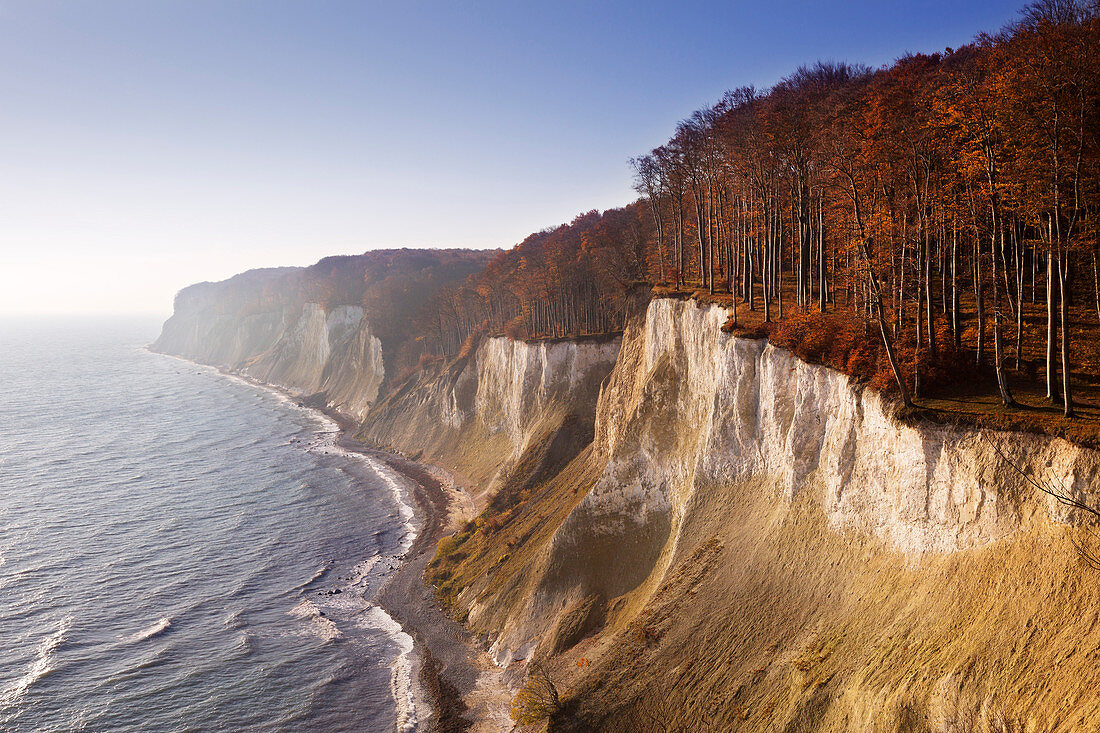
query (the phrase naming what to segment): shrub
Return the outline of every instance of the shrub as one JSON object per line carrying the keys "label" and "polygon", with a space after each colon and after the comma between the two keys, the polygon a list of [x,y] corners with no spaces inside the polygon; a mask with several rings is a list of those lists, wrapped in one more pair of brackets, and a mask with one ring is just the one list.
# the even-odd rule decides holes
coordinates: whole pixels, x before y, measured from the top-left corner
{"label": "shrub", "polygon": [[465,359],[474,352],[482,337],[484,332],[479,329],[468,334],[457,354],[457,359]]}
{"label": "shrub", "polygon": [[521,725],[529,725],[551,718],[561,710],[561,700],[557,689],[546,666],[535,663],[532,667],[522,687],[512,701],[511,710],[511,719]]}

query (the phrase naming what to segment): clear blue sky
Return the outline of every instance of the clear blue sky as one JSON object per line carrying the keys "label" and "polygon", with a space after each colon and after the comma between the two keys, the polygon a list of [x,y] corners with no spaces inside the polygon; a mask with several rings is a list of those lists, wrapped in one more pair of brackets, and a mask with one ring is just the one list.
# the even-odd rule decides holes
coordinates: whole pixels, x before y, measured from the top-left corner
{"label": "clear blue sky", "polygon": [[469,2],[278,0],[0,0],[0,313],[40,311],[169,311],[175,290],[195,280],[223,278],[249,267],[310,263],[324,255],[395,246],[508,247],[538,229],[568,220],[581,211],[624,204],[633,198],[626,159],[666,141],[677,121],[739,84],[769,85],[798,66],[820,58],[883,65],[907,51],[933,51],[964,44],[979,30],[995,30],[1015,16],[1022,2],[639,2]]}

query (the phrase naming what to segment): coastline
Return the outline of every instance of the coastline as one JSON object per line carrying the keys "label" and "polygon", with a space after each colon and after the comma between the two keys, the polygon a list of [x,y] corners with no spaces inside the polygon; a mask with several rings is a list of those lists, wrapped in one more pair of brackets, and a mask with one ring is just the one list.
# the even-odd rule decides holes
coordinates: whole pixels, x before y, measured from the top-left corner
{"label": "coastline", "polygon": [[366,458],[369,464],[379,463],[405,479],[419,528],[398,567],[379,591],[374,602],[413,640],[414,669],[418,668],[413,695],[431,707],[431,715],[419,716],[412,730],[484,733],[511,730],[508,713],[511,696],[503,680],[503,670],[496,667],[468,630],[445,613],[423,579],[425,568],[433,557],[437,543],[444,536],[462,502],[473,505],[470,498],[446,470],[371,447],[356,438],[360,426],[354,418],[319,401],[295,393],[283,387],[263,382],[240,372],[201,363],[146,347],[151,352],[200,366],[286,398],[303,409],[314,410],[337,425],[334,447]]}
{"label": "coastline", "polygon": [[444,733],[506,731],[513,727],[508,714],[511,697],[503,680],[503,671],[492,663],[471,632],[447,615],[423,578],[427,563],[433,558],[438,541],[445,535],[462,500],[470,497],[459,487],[450,473],[438,467],[414,461],[397,454],[369,447],[355,437],[359,426],[355,420],[332,408],[309,404],[299,399],[301,405],[319,410],[340,426],[337,444],[342,449],[358,453],[382,463],[408,480],[421,524],[420,532],[407,552],[401,565],[378,594],[377,603],[412,637],[421,661],[419,681],[433,708],[433,724],[429,729]]}
{"label": "coastline", "polygon": [[475,669],[463,669],[463,657],[472,641],[458,624],[444,615],[423,579],[423,572],[446,528],[452,501],[444,487],[444,481],[432,475],[428,468],[398,456],[371,448],[355,438],[359,426],[352,418],[330,407],[315,405],[287,393],[302,406],[318,410],[338,424],[340,430],[335,444],[340,448],[380,462],[407,480],[421,529],[404,556],[402,563],[378,593],[376,603],[412,637],[420,662],[419,682],[433,709],[432,722],[428,729],[448,732],[469,730],[473,724],[462,717],[467,710],[459,686],[451,681],[455,676],[464,683]]}

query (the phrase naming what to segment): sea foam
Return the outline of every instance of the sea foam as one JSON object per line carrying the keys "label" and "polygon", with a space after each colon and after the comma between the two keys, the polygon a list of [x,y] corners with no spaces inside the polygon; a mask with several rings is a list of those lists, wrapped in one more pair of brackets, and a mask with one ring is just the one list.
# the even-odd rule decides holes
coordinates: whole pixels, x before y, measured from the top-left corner
{"label": "sea foam", "polygon": [[123,638],[124,641],[131,642],[137,642],[145,640],[158,635],[170,628],[172,620],[168,617],[163,617],[150,626],[142,630]]}
{"label": "sea foam", "polygon": [[396,732],[401,733],[411,733],[417,730],[419,725],[415,686],[413,681],[416,677],[415,660],[413,655],[414,645],[412,637],[383,609],[376,605],[372,605],[364,616],[364,625],[369,628],[380,629],[395,641],[399,651],[391,666],[391,692],[396,708]]}
{"label": "sea foam", "polygon": [[66,638],[71,626],[72,616],[66,616],[61,621],[57,630],[53,633],[43,638],[36,651],[35,657],[28,666],[24,674],[17,680],[0,693],[0,710],[6,710],[18,702],[31,686],[54,670],[54,652]]}
{"label": "sea foam", "polygon": [[288,614],[294,617],[309,621],[314,633],[326,643],[340,637],[341,633],[336,623],[322,614],[321,609],[309,599],[304,599],[293,608]]}
{"label": "sea foam", "polygon": [[[304,412],[320,425],[318,438],[314,443],[304,446],[308,451],[328,455],[339,455],[365,463],[386,484],[393,496],[405,531],[401,544],[401,555],[406,554],[418,536],[414,509],[407,499],[408,493],[393,470],[380,461],[362,453],[348,450],[338,445],[341,430],[336,420],[319,410],[301,405],[280,389],[225,372],[219,373],[235,382],[256,388],[275,396],[286,405]],[[415,703],[421,691],[415,681],[418,673],[413,639],[385,610],[370,603],[358,623],[385,633],[398,646],[398,653],[391,666],[391,692],[396,708],[396,732],[413,733],[421,726],[420,708],[424,707],[430,718],[430,709]],[[310,622],[315,633],[327,643],[341,636],[339,628],[333,620],[323,615],[321,608],[309,599],[304,599],[287,614]],[[382,557],[374,555],[356,566],[352,587],[359,586]],[[328,568],[326,563],[305,586],[317,580]],[[325,603],[343,605],[332,598]]]}

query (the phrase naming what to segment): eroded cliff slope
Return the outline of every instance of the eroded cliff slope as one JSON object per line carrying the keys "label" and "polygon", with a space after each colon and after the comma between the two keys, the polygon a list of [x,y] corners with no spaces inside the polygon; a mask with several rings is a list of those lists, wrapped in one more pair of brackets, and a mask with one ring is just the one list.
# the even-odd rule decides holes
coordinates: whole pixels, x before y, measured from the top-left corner
{"label": "eroded cliff slope", "polygon": [[[1090,541],[1072,513],[1028,484],[1026,475],[1091,503],[1100,461],[1097,454],[1057,439],[901,422],[882,398],[829,368],[811,365],[765,343],[722,334],[723,309],[657,299],[623,337],[621,350],[596,404],[592,442],[551,473],[518,461],[497,483],[487,511],[444,544],[430,572],[460,616],[491,639],[498,663],[547,658],[571,701],[557,723],[585,730],[1080,730],[1100,725],[1100,706],[1091,688],[1098,680],[1100,594],[1095,577],[1079,563],[1072,541]],[[484,405],[478,423],[507,425],[514,412],[507,397]],[[460,470],[475,463],[481,438],[470,437],[465,451],[446,456]],[[405,395],[401,414],[417,416],[424,385]],[[451,375],[451,394],[461,394],[465,368]],[[492,382],[479,376],[479,391]]]}
{"label": "eroded cliff slope", "polygon": [[597,399],[601,385],[616,363],[621,338],[611,336],[603,338],[527,342],[501,337],[484,339],[472,354],[436,370],[426,369],[380,402],[361,427],[360,437],[371,444],[412,454],[462,473],[483,503],[505,486],[511,492],[522,491],[521,485],[553,476],[592,440]]}

